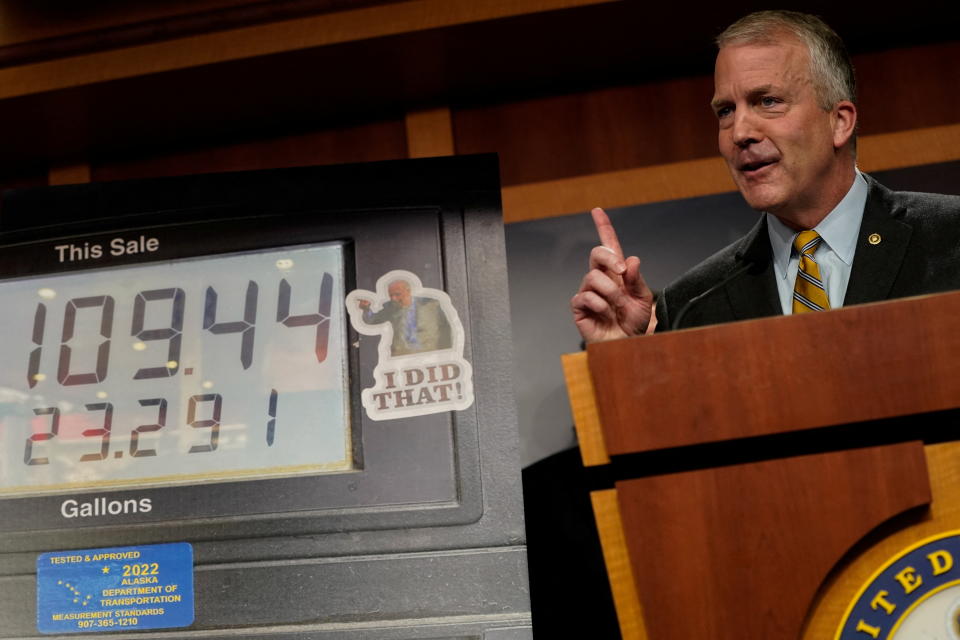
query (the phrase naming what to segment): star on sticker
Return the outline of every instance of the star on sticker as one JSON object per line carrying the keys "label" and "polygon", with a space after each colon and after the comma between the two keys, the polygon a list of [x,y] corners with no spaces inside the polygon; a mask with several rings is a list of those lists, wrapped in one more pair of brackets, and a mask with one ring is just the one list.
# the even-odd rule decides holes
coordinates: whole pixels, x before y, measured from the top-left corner
{"label": "star on sticker", "polygon": [[102,572],[103,574],[107,574],[110,572],[110,568],[109,566],[106,566],[102,567]]}

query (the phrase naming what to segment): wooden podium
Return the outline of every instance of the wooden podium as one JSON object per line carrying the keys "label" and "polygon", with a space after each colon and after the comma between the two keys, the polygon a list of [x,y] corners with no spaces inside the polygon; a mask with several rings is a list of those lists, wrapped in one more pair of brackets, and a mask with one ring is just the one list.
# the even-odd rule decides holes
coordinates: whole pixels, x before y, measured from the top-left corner
{"label": "wooden podium", "polygon": [[756,320],[591,345],[586,352],[564,356],[564,367],[585,466],[608,465],[615,487],[591,495],[624,640],[833,639],[845,610],[863,584],[888,557],[916,541],[960,526],[960,447],[955,408],[960,407],[960,292],[851,307],[835,311]]}

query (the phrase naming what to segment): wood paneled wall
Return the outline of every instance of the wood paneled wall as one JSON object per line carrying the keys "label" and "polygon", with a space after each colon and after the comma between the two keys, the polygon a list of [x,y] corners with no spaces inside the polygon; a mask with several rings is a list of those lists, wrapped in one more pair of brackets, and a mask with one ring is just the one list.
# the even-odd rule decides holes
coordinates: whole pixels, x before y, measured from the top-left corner
{"label": "wood paneled wall", "polygon": [[642,85],[612,88],[498,104],[459,108],[453,111],[457,153],[477,153],[495,151],[500,153],[503,185],[513,185],[667,163],[708,156],[715,153],[716,126],[708,104],[713,89],[711,77],[703,76]]}
{"label": "wood paneled wall", "polygon": [[[296,134],[181,150],[137,158],[107,158],[92,161],[91,179],[106,180],[203,172],[379,160],[448,153],[451,147],[458,154],[493,152],[500,154],[508,222],[566,213],[587,208],[586,200],[572,205],[556,204],[556,193],[598,191],[596,203],[616,206],[624,199],[638,202],[700,195],[733,189],[716,155],[716,125],[707,105],[712,94],[712,76],[703,75],[640,85],[600,88],[587,91],[417,111],[376,122],[339,126]],[[960,113],[954,106],[960,101],[960,43],[949,43],[859,55],[855,60],[860,80],[861,163],[873,170],[960,159],[960,147],[933,144],[933,140],[957,139]],[[649,198],[632,187],[645,179],[668,188],[640,188]],[[626,181],[631,186],[621,197],[611,183]],[[923,149],[912,149],[901,143],[913,140]]]}
{"label": "wood paneled wall", "polygon": [[[187,133],[161,147],[134,146],[134,150],[82,153],[51,159],[48,167],[23,164],[0,178],[3,187],[84,180],[110,180],[191,173],[395,159],[436,154],[497,152],[500,156],[507,222],[581,211],[596,203],[612,206],[715,193],[734,188],[716,154],[716,125],[707,105],[712,94],[712,73],[707,63],[697,74],[632,85],[616,75],[587,90],[555,83],[546,92],[542,86],[482,93],[483,99],[420,102],[367,109],[368,115],[317,115],[315,123],[300,116],[294,125],[264,115],[245,132],[242,118],[230,135],[199,141]],[[873,170],[960,158],[960,50],[958,41],[855,55],[860,82],[861,159]],[[502,1],[479,7],[455,1],[445,13],[436,0],[364,0],[339,15],[332,9],[355,5],[339,0],[315,0],[333,12],[258,29],[299,33],[309,26],[327,26],[319,32],[311,28],[311,47],[342,36],[343,29],[326,29],[354,16],[353,38],[380,37],[367,18],[381,11],[396,28],[433,32],[472,21],[501,21],[515,14],[545,15],[570,7],[595,5],[605,0],[526,0],[515,5]],[[48,34],[31,31],[32,14],[23,3],[12,2],[14,20],[0,34],[0,45]],[[51,68],[70,69],[69,60],[4,69],[3,73],[27,86],[33,72],[42,81]],[[206,50],[233,37],[226,31],[199,39],[197,57],[179,48],[177,60],[203,68]],[[232,0],[205,0],[200,9],[284,6],[297,3]],[[57,110],[60,120],[72,117],[80,121],[92,105],[54,103],[44,108]],[[175,18],[185,7],[177,1],[140,19]],[[95,54],[120,66],[128,56],[116,51]],[[9,102],[45,95],[43,88],[3,98]],[[236,45],[249,48],[261,40],[236,35]],[[82,80],[92,86],[116,78],[107,72],[102,78]],[[113,22],[92,25],[105,28],[127,19],[121,11]],[[141,90],[153,76],[136,76]],[[58,86],[74,80],[56,75]],[[50,132],[36,132],[40,145]],[[307,46],[299,41],[276,46]],[[158,46],[176,49],[175,41]]]}
{"label": "wood paneled wall", "polygon": [[[454,125],[457,153],[500,152],[503,184],[509,186],[683,161],[716,156],[716,124],[708,105],[713,93],[712,74],[643,85],[619,87],[518,101],[454,108]],[[960,123],[960,43],[949,43],[859,55],[854,60],[860,82],[860,136]]]}
{"label": "wood paneled wall", "polygon": [[960,123],[960,41],[919,47],[897,49],[853,57],[858,77],[861,136]]}
{"label": "wood paneled wall", "polygon": [[391,119],[268,138],[240,140],[226,144],[183,149],[139,157],[95,159],[91,164],[91,178],[95,181],[130,179],[213,172],[251,170],[301,166],[400,159],[407,157],[407,140],[403,115]]}
{"label": "wood paneled wall", "polygon": [[254,4],[249,0],[165,0],[159,3],[146,0],[102,0],[96,3],[50,2],[25,2],[21,0],[0,0],[0,47],[28,43],[55,38],[119,27],[126,24],[147,22],[165,19],[170,19],[203,11]]}

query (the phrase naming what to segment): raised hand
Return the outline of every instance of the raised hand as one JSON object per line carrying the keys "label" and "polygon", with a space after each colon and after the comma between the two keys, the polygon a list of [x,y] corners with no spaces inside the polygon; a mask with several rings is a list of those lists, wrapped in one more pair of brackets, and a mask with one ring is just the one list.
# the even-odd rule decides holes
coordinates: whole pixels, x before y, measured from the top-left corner
{"label": "raised hand", "polygon": [[590,269],[583,279],[580,288],[571,300],[571,307],[577,328],[584,340],[589,343],[643,334],[648,330],[653,313],[654,297],[639,271],[640,261],[635,255],[625,259],[615,231],[603,209],[595,208],[591,213],[601,244],[591,250],[589,262]]}

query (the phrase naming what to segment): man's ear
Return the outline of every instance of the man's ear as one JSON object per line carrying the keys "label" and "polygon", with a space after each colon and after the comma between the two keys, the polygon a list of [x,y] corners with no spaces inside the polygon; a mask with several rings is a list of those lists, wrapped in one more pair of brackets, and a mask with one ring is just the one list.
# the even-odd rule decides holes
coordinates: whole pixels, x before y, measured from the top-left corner
{"label": "man's ear", "polygon": [[838,103],[834,108],[834,146],[837,150],[843,147],[851,140],[855,130],[857,121],[857,109],[853,102],[844,100]]}

